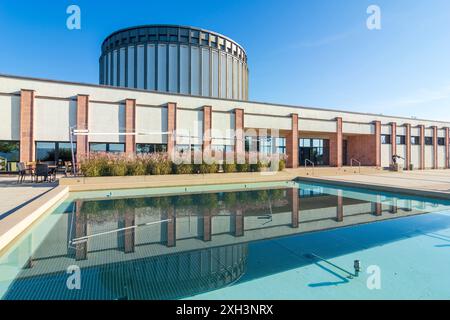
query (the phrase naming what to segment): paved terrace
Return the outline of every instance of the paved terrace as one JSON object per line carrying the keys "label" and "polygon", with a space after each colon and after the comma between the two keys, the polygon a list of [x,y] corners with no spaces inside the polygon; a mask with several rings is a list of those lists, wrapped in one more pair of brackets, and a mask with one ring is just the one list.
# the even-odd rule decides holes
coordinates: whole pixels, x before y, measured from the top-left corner
{"label": "paved terrace", "polygon": [[400,188],[412,190],[418,190],[417,194],[430,195],[434,193],[444,193],[446,198],[450,198],[450,170],[426,170],[422,171],[406,171],[401,173],[383,172],[366,174],[348,175],[326,176],[319,177],[322,180],[337,181],[346,183],[368,185],[375,186],[381,189],[384,187],[393,188]]}
{"label": "paved terrace", "polygon": [[27,181],[22,184],[17,184],[17,177],[0,176],[0,220],[4,219],[7,216],[28,204],[53,188],[58,184],[54,183],[29,183],[29,177],[27,177]]}

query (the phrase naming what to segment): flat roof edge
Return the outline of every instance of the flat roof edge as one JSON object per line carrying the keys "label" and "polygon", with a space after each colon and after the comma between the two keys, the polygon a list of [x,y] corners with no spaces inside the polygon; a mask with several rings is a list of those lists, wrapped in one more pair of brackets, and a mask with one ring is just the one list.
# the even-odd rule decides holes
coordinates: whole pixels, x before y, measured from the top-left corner
{"label": "flat roof edge", "polygon": [[350,114],[370,116],[394,119],[400,119],[412,121],[434,122],[437,123],[450,125],[450,121],[443,121],[408,117],[404,116],[386,115],[382,114],[368,113],[336,109],[314,107],[310,107],[294,105],[265,102],[246,100],[227,99],[183,94],[179,93],[173,93],[132,88],[105,85],[82,82],[76,82],[64,80],[58,80],[34,77],[14,75],[0,73],[0,77],[23,80],[27,80],[51,83],[82,86],[116,90],[123,90],[132,92],[149,93],[158,94],[168,96],[175,96],[220,101],[228,101],[237,102],[245,104],[258,104],[267,106],[278,107],[293,108],[310,110],[325,111]]}

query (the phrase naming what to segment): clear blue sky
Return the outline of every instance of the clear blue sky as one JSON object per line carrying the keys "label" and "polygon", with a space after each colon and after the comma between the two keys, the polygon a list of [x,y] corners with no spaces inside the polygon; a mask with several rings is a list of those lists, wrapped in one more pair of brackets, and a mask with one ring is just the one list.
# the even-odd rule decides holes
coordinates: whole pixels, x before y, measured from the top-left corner
{"label": "clear blue sky", "polygon": [[[245,47],[249,57],[250,77],[250,100],[378,113],[450,120],[450,4],[449,0],[313,0],[248,0],[208,1],[182,0],[160,1],[146,0],[111,1],[91,0],[26,1],[0,0],[0,28],[1,32],[0,73],[93,83],[98,83],[98,61],[101,43],[106,36],[120,28],[143,24],[161,23],[193,25],[225,34]],[[372,4],[380,5],[382,14],[382,30],[370,32],[366,27],[367,7]],[[71,3],[81,6],[82,30],[71,31],[66,28],[66,9]]]}

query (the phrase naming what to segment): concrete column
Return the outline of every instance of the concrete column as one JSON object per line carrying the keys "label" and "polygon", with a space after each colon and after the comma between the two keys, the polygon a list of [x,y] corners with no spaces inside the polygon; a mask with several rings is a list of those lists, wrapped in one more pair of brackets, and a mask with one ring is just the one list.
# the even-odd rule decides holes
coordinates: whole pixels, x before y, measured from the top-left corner
{"label": "concrete column", "polygon": [[420,133],[420,169],[423,170],[425,169],[425,129],[424,125],[419,125]]}
{"label": "concrete column", "polygon": [[437,169],[439,168],[438,161],[438,133],[437,126],[434,126],[432,127],[433,131],[433,169]]}
{"label": "concrete column", "polygon": [[[86,215],[81,212],[83,202],[80,199],[75,202],[75,238],[78,238],[87,236],[87,219]],[[87,241],[85,242],[80,242],[75,245],[75,261],[83,260],[87,260]]]}
{"label": "concrete column", "polygon": [[291,188],[287,190],[288,201],[290,206],[291,212],[291,227],[294,228],[299,228],[299,202],[298,189],[296,188]]}
{"label": "concrete column", "polygon": [[339,222],[343,222],[344,220],[344,216],[343,201],[342,190],[338,190],[337,195],[337,200],[336,217],[336,221]]}
{"label": "concrete column", "polygon": [[242,163],[242,161],[245,161],[245,149],[244,138],[245,140],[244,133],[244,110],[242,109],[236,109],[234,110],[235,116],[235,149],[234,149],[236,157],[239,161],[238,162]]}
{"label": "concrete column", "polygon": [[166,216],[169,221],[167,223],[167,247],[175,247],[176,245],[176,218],[175,207],[171,206],[171,207],[167,208],[167,212]]}
{"label": "concrete column", "polygon": [[30,162],[35,160],[35,152],[34,129],[34,107],[35,93],[33,90],[29,90],[21,89],[20,110],[20,162]]}
{"label": "concrete column", "polygon": [[203,151],[208,150],[210,150],[211,146],[212,136],[211,138],[212,122],[212,107],[210,106],[204,106],[203,109]]}
{"label": "concrete column", "polygon": [[391,125],[391,152],[392,156],[397,154],[397,143],[396,139],[397,133],[397,124],[394,122],[392,122]]}
{"label": "concrete column", "polygon": [[[125,104],[125,131],[128,133],[134,133],[136,126],[136,99],[126,99]],[[136,150],[136,135],[125,135],[125,154],[130,155],[135,154]]]}
{"label": "concrete column", "polygon": [[244,213],[243,209],[236,209],[235,214],[235,235],[236,237],[240,237],[244,236]]}
{"label": "concrete column", "polygon": [[[124,236],[124,253],[131,253],[135,251],[135,228],[132,228],[125,230],[123,234]],[[127,208],[125,212],[124,221],[124,227],[127,228],[131,227],[135,225],[135,209],[133,208]]]}
{"label": "concrete column", "polygon": [[336,117],[336,134],[332,135],[330,139],[330,166],[337,167],[342,167],[343,163],[343,145],[342,122],[342,118],[338,117],[337,119]]}
{"label": "concrete column", "polygon": [[375,166],[377,167],[381,167],[381,123],[380,121],[376,121],[374,122],[375,132],[375,160],[376,158]]}
{"label": "concrete column", "polygon": [[299,164],[299,152],[298,147],[299,143],[298,138],[298,114],[292,114],[291,116],[292,120],[291,131],[288,135],[286,141],[287,163],[287,167],[290,168],[297,168]]}
{"label": "concrete column", "polygon": [[[84,129],[88,129],[88,125],[89,103],[89,95],[77,95],[77,129],[81,130]],[[77,146],[76,144],[77,155],[77,159],[85,158],[89,153],[88,135],[85,136],[79,135],[76,138]]]}
{"label": "concrete column", "polygon": [[177,108],[177,104],[175,103],[168,103],[167,108],[167,117],[168,119],[167,130],[169,133],[167,137],[167,150],[170,157],[174,156],[174,152],[176,144],[176,135],[175,137],[176,129],[176,122]]}
{"label": "concrete column", "polygon": [[406,157],[405,162],[406,170],[410,170],[411,158],[411,127],[410,123],[405,125],[406,129]]}
{"label": "concrete column", "polygon": [[449,135],[449,127],[445,128],[445,156],[446,162],[444,168],[448,169],[449,167],[450,169],[449,160],[450,162],[450,158]]}

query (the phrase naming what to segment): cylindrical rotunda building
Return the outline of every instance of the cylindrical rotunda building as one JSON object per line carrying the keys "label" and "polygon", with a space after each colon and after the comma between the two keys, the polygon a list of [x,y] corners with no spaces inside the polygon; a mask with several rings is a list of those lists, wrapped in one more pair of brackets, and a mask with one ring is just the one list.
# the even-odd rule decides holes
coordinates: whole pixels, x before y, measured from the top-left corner
{"label": "cylindrical rotunda building", "polygon": [[115,86],[210,97],[243,100],[248,100],[248,75],[247,56],[244,49],[234,41],[227,37],[217,33],[197,28],[172,25],[146,25],[119,30],[106,38],[102,45],[102,53],[100,59],[100,84]]}

